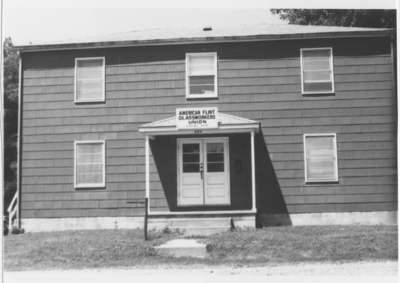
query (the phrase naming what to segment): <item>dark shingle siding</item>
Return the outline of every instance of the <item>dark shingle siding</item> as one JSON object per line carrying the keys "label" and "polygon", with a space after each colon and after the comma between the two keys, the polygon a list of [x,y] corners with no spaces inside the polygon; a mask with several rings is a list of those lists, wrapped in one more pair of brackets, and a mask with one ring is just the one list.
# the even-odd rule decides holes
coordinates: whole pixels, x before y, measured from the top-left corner
{"label": "dark shingle siding", "polygon": [[[378,46],[376,53],[364,50],[361,56],[346,55],[344,48],[334,48],[335,95],[305,97],[301,93],[299,47],[313,44],[304,42],[292,47],[279,43],[236,45],[231,48],[206,46],[206,51],[218,51],[219,99],[211,101],[187,101],[185,97],[185,74],[184,53],[202,50],[203,46],[167,48],[171,54],[163,56],[161,47],[155,47],[161,60],[171,57],[178,58],[167,61],[156,61],[151,49],[135,53],[132,48],[121,49],[121,55],[116,50],[96,50],[95,56],[106,56],[106,104],[80,105],[74,103],[74,57],[89,57],[90,51],[60,52],[56,63],[41,53],[36,59],[26,54],[28,70],[24,70],[22,181],[22,217],[78,217],[143,215],[143,208],[126,205],[126,199],[144,198],[145,192],[145,179],[144,136],[136,131],[140,125],[173,116],[176,108],[188,106],[217,106],[220,112],[260,121],[265,143],[288,211],[293,213],[397,210],[396,141],[390,55],[373,40],[371,46]],[[304,133],[337,133],[339,169],[339,184],[309,185],[304,184],[304,168],[303,137]],[[92,192],[76,191],[73,186],[74,140],[106,140],[106,189]],[[152,211],[169,211],[168,204],[154,160],[150,157]],[[260,211],[274,212],[273,200],[267,200]],[[281,46],[297,49],[288,53],[297,55],[280,57],[286,51],[278,51]],[[250,48],[257,49],[247,60],[243,58]],[[148,64],[138,57],[141,52],[147,53]],[[363,39],[359,45],[350,40],[353,49],[369,41]],[[327,46],[331,41],[322,41],[314,46]],[[262,168],[257,168],[257,174],[263,174]],[[258,55],[267,53],[269,49],[274,55]],[[263,50],[269,44],[274,47]],[[43,66],[50,69],[40,70]]]}

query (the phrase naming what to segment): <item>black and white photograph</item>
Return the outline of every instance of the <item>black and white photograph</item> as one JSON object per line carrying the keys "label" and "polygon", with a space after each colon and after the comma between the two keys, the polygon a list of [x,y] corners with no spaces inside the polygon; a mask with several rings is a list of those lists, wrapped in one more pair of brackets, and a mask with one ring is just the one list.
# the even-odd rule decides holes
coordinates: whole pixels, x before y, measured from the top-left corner
{"label": "black and white photograph", "polygon": [[398,102],[397,13],[395,0],[367,1],[361,6],[341,1],[336,4],[313,1],[274,1],[90,0],[2,0],[1,11],[1,179],[3,194],[2,282],[155,282],[159,280],[175,282],[244,282],[329,281],[398,282]]}

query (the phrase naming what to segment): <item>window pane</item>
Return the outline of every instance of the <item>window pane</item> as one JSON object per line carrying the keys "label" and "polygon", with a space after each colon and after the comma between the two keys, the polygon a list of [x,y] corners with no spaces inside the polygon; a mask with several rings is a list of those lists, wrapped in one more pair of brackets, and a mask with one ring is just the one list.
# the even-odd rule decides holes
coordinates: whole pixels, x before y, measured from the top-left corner
{"label": "window pane", "polygon": [[103,76],[103,61],[104,60],[101,59],[97,60],[78,60],[78,66],[77,73],[78,79],[87,79],[102,78]]}
{"label": "window pane", "polygon": [[203,86],[190,86],[190,94],[213,94],[215,93],[214,89],[214,85],[205,85]]}
{"label": "window pane", "polygon": [[103,178],[102,174],[79,174],[77,179],[79,185],[80,184],[102,184],[103,182]]}
{"label": "window pane", "polygon": [[190,84],[191,86],[196,85],[214,85],[214,76],[191,76],[189,79]]}
{"label": "window pane", "polygon": [[98,163],[102,163],[102,154],[78,154],[78,164],[85,164]]}
{"label": "window pane", "polygon": [[334,137],[332,136],[325,136],[327,137],[320,136],[317,136],[313,137],[308,137],[306,138],[307,146],[310,147],[333,147],[334,145]]}
{"label": "window pane", "polygon": [[207,152],[210,153],[219,153],[224,152],[223,147],[223,143],[208,143],[207,146]]}
{"label": "window pane", "polygon": [[183,144],[183,153],[198,153],[199,151],[199,144]]}
{"label": "window pane", "polygon": [[331,50],[329,49],[319,49],[315,50],[303,50],[303,58],[311,58],[309,59],[322,58],[320,57],[324,58],[332,56],[331,55]]}
{"label": "window pane", "polygon": [[207,161],[210,162],[224,161],[224,154],[222,153],[208,153],[207,156]]}
{"label": "window pane", "polygon": [[207,172],[224,172],[224,163],[207,163]]}
{"label": "window pane", "polygon": [[198,163],[196,164],[186,163],[188,164],[183,164],[183,173],[193,173],[200,172],[200,167]]}
{"label": "window pane", "polygon": [[308,159],[308,166],[307,170],[308,170],[307,174],[309,179],[322,179],[320,180],[327,179],[335,179],[335,164],[334,160],[323,159],[317,160]]}
{"label": "window pane", "polygon": [[334,143],[334,139],[333,136],[321,137],[323,136],[316,136],[314,137],[308,137],[306,138],[307,146],[310,147],[326,147],[328,146],[333,147]]}
{"label": "window pane", "polygon": [[333,137],[307,137],[306,141],[307,145],[307,157],[333,157],[334,155],[334,150]]}
{"label": "window pane", "polygon": [[189,75],[209,74],[214,72],[214,56],[191,56],[193,57],[189,57]]}
{"label": "window pane", "polygon": [[333,156],[333,148],[319,148],[311,149],[309,147],[307,154],[308,157],[320,157],[329,156]]}
{"label": "window pane", "polygon": [[202,55],[200,56],[190,56],[189,58],[189,62],[190,66],[208,65],[213,65],[214,63],[214,55]]}
{"label": "window pane", "polygon": [[103,144],[79,144],[78,146],[77,144],[78,153],[102,153]]}
{"label": "window pane", "polygon": [[189,77],[190,93],[191,94],[214,94],[214,88],[215,90],[214,83],[214,76],[195,76],[193,77]]}
{"label": "window pane", "polygon": [[102,99],[103,97],[103,80],[99,79],[100,80],[88,80],[78,81],[77,84],[77,100],[94,99]]}
{"label": "window pane", "polygon": [[199,162],[200,160],[200,155],[198,154],[183,154],[183,162]]}
{"label": "window pane", "polygon": [[103,170],[103,168],[102,164],[79,164],[77,170],[78,168],[78,174],[89,173],[95,173],[102,174]]}
{"label": "window pane", "polygon": [[327,59],[313,60],[304,59],[303,62],[303,64],[304,70],[308,71],[309,70],[330,70],[330,61],[328,57]]}
{"label": "window pane", "polygon": [[305,71],[304,74],[304,80],[305,82],[322,81],[331,81],[331,71]]}

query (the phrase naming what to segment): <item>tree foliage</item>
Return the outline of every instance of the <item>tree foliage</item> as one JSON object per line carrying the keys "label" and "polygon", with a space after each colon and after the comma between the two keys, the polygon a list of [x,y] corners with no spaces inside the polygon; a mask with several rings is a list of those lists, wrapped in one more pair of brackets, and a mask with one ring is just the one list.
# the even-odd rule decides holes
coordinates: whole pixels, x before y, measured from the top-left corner
{"label": "tree foliage", "polygon": [[289,22],[289,24],[302,25],[312,25],[335,26],[360,27],[385,28],[396,28],[396,10],[342,10],[326,9],[328,10],[320,9],[271,9],[271,14],[278,15],[280,19]]}
{"label": "tree foliage", "polygon": [[19,77],[19,55],[16,51],[12,50],[13,45],[12,40],[9,36],[4,42],[4,52],[3,56],[4,60],[4,106],[4,209],[6,210],[10,201],[16,192],[17,166],[17,160],[18,112],[18,99]]}

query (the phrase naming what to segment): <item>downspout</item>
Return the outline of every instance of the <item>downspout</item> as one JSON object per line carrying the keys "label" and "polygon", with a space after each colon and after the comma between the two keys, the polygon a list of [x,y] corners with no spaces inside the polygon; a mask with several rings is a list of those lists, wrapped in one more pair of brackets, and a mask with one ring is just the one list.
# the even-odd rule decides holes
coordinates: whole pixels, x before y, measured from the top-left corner
{"label": "downspout", "polygon": [[394,47],[395,41],[395,36],[393,35],[391,35],[391,60],[392,86],[394,102],[393,104],[395,121],[396,125],[396,130],[397,128],[397,102],[398,104],[397,95],[397,83],[396,79],[397,75],[396,68],[396,59],[397,57],[395,53],[395,45]]}
{"label": "downspout", "polygon": [[[393,102],[393,112],[395,128],[395,135],[396,145],[398,145],[398,141],[399,139],[398,134],[399,132],[398,127],[397,106],[398,108],[397,89],[397,80],[396,63],[397,57],[395,53],[395,36],[393,33],[391,36],[391,64],[392,82]],[[398,152],[396,149],[396,152],[397,168],[399,168],[398,157]],[[399,183],[399,177],[398,175],[397,180]]]}
{"label": "downspout", "polygon": [[[395,134],[396,144],[398,147],[398,139],[399,141],[398,132],[399,134],[398,124],[397,109],[398,105],[397,90],[397,67],[396,69],[397,63],[397,56],[395,46],[395,36],[393,33],[391,36],[391,63],[392,83],[393,99],[394,101],[393,106],[395,129]],[[397,149],[396,152],[397,168],[399,168],[398,151]],[[399,175],[397,175],[397,180],[399,183]]]}
{"label": "downspout", "polygon": [[20,51],[19,54],[19,84],[18,107],[18,141],[17,146],[18,144],[17,153],[17,190],[16,194],[18,194],[17,199],[17,222],[18,228],[21,228],[21,205],[20,207],[21,199],[21,183],[22,151],[21,153],[22,147],[22,57]]}

